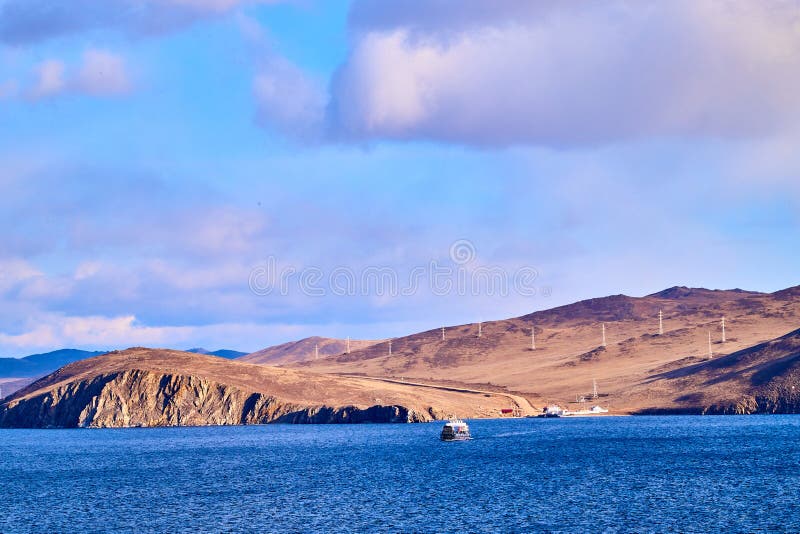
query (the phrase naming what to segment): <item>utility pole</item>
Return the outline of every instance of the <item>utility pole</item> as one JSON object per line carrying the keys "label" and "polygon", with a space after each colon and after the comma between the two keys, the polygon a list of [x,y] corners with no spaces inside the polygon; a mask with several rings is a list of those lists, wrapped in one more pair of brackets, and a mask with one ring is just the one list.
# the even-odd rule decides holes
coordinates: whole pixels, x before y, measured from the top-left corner
{"label": "utility pole", "polygon": [[708,353],[709,359],[712,359],[713,357],[712,340],[711,333],[709,330],[708,335]]}
{"label": "utility pole", "polygon": [[389,356],[392,356],[392,340],[390,339],[388,343],[388,350]]}
{"label": "utility pole", "polygon": [[318,359],[319,357],[319,355],[318,344],[315,344],[315,359]]}
{"label": "utility pole", "polygon": [[531,330],[531,350],[536,350],[535,335],[535,327],[532,327]]}
{"label": "utility pole", "polygon": [[482,337],[482,322],[479,322],[478,325],[478,333],[477,337],[479,338]]}
{"label": "utility pole", "polygon": [[726,321],[724,316],[723,316],[721,321],[722,333],[722,343],[726,343]]}
{"label": "utility pole", "polygon": [[597,399],[599,395],[598,394],[597,384],[596,379],[593,379],[593,384],[592,397],[593,399]]}
{"label": "utility pole", "polygon": [[606,330],[605,323],[603,323],[602,326],[602,347],[606,347],[607,346],[606,337]]}
{"label": "utility pole", "polygon": [[350,338],[348,335],[346,342],[346,353],[349,354],[350,354],[351,350]]}
{"label": "utility pole", "polygon": [[442,341],[445,341],[445,327],[442,327],[441,330],[442,337]]}
{"label": "utility pole", "polygon": [[664,334],[663,323],[663,311],[661,310],[659,310],[659,335],[663,335]]}

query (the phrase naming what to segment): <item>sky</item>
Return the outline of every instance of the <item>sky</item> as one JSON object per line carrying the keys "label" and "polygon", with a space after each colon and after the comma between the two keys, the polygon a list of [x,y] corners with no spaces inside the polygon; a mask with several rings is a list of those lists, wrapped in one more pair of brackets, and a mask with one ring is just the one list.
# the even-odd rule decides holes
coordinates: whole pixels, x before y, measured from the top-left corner
{"label": "sky", "polygon": [[0,356],[19,356],[60,348],[111,349],[137,346],[226,348],[249,351],[311,335],[379,339],[450,325],[512,317],[586,298],[622,293],[639,297],[675,285],[772,291],[800,284],[800,1],[656,0],[563,1],[481,0],[0,0]]}

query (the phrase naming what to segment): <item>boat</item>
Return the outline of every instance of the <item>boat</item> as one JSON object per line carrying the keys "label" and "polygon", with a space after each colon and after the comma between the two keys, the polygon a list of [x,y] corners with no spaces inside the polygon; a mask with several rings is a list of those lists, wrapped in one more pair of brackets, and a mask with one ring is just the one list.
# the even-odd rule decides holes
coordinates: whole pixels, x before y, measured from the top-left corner
{"label": "boat", "polygon": [[557,418],[562,417],[567,414],[567,411],[563,409],[557,405],[550,405],[545,407],[539,417],[550,418]]}
{"label": "boat", "polygon": [[451,418],[443,427],[440,438],[443,441],[462,441],[471,439],[471,435],[467,423],[457,418]]}
{"label": "boat", "polygon": [[542,412],[537,415],[526,416],[528,417],[551,418],[571,417],[601,415],[608,414],[609,410],[598,405],[591,406],[591,409],[583,409],[574,411],[562,408],[557,405],[549,405],[543,409]]}
{"label": "boat", "polygon": [[564,410],[561,416],[572,416],[576,417],[585,416],[592,416],[608,414],[609,410],[602,407],[598,405],[594,405],[589,409],[584,409],[573,411]]}

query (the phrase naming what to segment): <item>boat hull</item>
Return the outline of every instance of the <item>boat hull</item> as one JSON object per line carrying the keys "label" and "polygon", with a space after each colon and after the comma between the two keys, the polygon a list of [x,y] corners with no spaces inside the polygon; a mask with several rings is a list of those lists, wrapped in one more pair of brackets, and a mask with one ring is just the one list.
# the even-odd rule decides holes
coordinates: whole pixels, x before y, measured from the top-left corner
{"label": "boat hull", "polygon": [[456,441],[467,441],[472,439],[471,436],[442,436],[441,435],[440,440],[445,442]]}

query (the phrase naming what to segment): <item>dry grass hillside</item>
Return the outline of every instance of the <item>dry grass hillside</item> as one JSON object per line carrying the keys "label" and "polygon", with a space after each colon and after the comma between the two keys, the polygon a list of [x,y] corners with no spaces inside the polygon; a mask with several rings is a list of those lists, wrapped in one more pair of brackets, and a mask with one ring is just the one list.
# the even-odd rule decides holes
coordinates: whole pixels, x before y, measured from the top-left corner
{"label": "dry grass hillside", "polygon": [[[800,329],[784,336],[731,354],[689,365],[654,375],[651,380],[637,387],[642,391],[663,389],[682,392],[675,400],[678,409],[692,413],[720,413],[724,414],[769,413],[800,413]],[[660,412],[655,407],[652,412]]]}
{"label": "dry grass hillside", "polygon": [[[631,412],[654,407],[670,408],[682,406],[680,384],[676,382],[664,387],[653,385],[653,379],[666,372],[694,365],[709,359],[708,333],[712,334],[713,358],[733,353],[784,335],[800,326],[800,287],[768,294],[735,290],[721,291],[677,287],[644,297],[612,296],[588,300],[516,318],[482,323],[482,335],[478,338],[478,324],[445,327],[445,340],[439,328],[393,340],[391,357],[387,342],[318,360],[295,363],[295,368],[327,373],[344,373],[442,383],[501,386],[524,394],[534,403],[556,402],[567,403],[591,392],[593,380],[597,381],[603,403],[618,411]],[[726,317],[726,342],[722,342],[721,320]],[[664,334],[659,336],[659,310],[663,313]],[[531,349],[531,330],[535,328],[536,351]],[[602,346],[602,324],[606,327],[606,347]],[[715,402],[714,395],[709,393],[708,402]]]}
{"label": "dry grass hillside", "polygon": [[[296,341],[290,342],[264,349],[238,358],[238,360],[249,363],[269,365],[282,365],[313,360],[333,355],[337,355],[347,352],[347,340],[327,338],[315,336]],[[351,351],[365,349],[381,341],[361,340],[349,340]]]}

